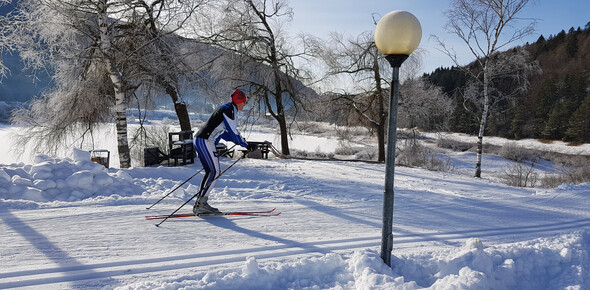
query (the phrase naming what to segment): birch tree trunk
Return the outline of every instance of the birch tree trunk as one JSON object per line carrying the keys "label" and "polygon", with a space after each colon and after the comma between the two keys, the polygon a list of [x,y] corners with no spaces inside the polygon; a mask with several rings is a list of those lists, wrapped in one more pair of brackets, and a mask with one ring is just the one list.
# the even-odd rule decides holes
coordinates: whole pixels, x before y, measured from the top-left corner
{"label": "birch tree trunk", "polygon": [[112,39],[109,37],[108,30],[107,0],[101,0],[98,4],[98,17],[100,32],[100,46],[103,56],[103,60],[108,71],[109,76],[114,86],[117,142],[120,163],[120,168],[129,168],[131,164],[130,152],[128,143],[125,94],[123,87],[123,82],[122,75],[115,65],[115,62],[112,55],[111,44]]}
{"label": "birch tree trunk", "polygon": [[484,100],[482,114],[480,122],[480,126],[478,134],[477,149],[476,168],[474,176],[479,178],[481,175],[481,169],[483,150],[483,139],[488,117],[490,100],[489,95],[489,75],[487,71],[488,67],[487,63],[484,67],[484,72],[483,79],[484,77],[483,88],[483,96]]}
{"label": "birch tree trunk", "polygon": [[[490,95],[490,89],[499,89],[494,84],[494,78],[501,76],[505,78],[510,72],[499,72],[498,67],[491,67],[496,62],[491,62],[491,57],[511,43],[527,36],[534,32],[535,21],[528,18],[517,17],[531,0],[490,1],[474,0],[451,0],[451,9],[446,12],[448,19],[445,29],[451,33],[455,34],[461,39],[476,58],[476,62],[483,71],[483,96],[477,94],[483,98],[483,102],[478,102],[482,107],[482,114],[478,136],[476,168],[475,177],[481,177],[481,169],[483,146],[483,139],[488,115],[495,110],[494,104],[498,102],[498,94]],[[465,72],[472,77],[473,81],[479,82],[476,71],[468,66],[460,65],[455,51],[448,48],[444,42],[435,37],[445,53]],[[514,92],[503,95],[514,95],[523,89],[518,89]],[[524,74],[510,73],[516,75],[525,76]],[[523,22],[522,26],[517,25],[518,22]]]}

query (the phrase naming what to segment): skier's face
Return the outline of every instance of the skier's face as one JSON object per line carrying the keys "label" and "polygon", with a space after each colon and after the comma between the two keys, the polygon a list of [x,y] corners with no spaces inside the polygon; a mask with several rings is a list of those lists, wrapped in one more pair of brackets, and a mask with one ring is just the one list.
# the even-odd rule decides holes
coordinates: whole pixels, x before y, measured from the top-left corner
{"label": "skier's face", "polygon": [[238,111],[244,110],[242,109],[244,108],[246,104],[245,102],[241,102],[241,103],[236,104]]}

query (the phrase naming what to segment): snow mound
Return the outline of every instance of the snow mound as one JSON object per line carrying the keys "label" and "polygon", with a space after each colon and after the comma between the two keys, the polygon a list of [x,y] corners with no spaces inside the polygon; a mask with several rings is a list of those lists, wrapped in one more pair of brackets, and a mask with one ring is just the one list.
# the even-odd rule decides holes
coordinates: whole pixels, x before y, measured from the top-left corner
{"label": "snow mound", "polygon": [[546,238],[523,242],[497,245],[493,247],[485,247],[479,239],[469,239],[461,249],[455,249],[450,253],[440,253],[440,256],[436,255],[405,259],[397,258],[393,269],[399,269],[396,274],[402,276],[407,280],[415,280],[418,286],[433,289],[562,289],[570,287],[572,289],[583,289],[587,283],[584,279],[584,269],[588,264],[588,250],[590,246],[590,231],[559,236],[554,238]]}
{"label": "snow mound", "polygon": [[124,286],[120,289],[323,289],[530,289],[582,289],[588,284],[584,280],[584,269],[588,264],[588,250],[590,246],[590,232],[569,234],[549,239],[540,239],[526,242],[505,244],[487,248],[478,238],[469,239],[462,248],[456,248],[446,252],[439,252],[407,257],[392,257],[392,268],[387,267],[382,261],[378,253],[372,250],[355,251],[350,257],[334,253],[330,253],[317,257],[308,257],[289,262],[261,264],[254,258],[248,258],[240,268],[214,271],[179,277],[165,281],[145,281]]}
{"label": "snow mound", "polygon": [[0,165],[0,196],[6,200],[21,200],[39,202],[68,201],[77,201],[97,196],[109,196],[113,195],[128,196],[142,193],[133,183],[133,179],[124,170],[114,170],[110,174],[107,169],[101,165],[90,161],[90,153],[75,149],[74,160],[68,159],[57,159],[44,155],[35,156],[33,165],[20,164]]}

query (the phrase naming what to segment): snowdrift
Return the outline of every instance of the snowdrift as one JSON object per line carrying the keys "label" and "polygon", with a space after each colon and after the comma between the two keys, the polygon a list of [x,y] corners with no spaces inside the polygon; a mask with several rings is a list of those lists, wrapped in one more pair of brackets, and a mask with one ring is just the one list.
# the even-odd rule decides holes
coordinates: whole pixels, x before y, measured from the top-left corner
{"label": "snowdrift", "polygon": [[124,170],[118,170],[110,175],[107,169],[101,165],[90,161],[90,152],[74,149],[74,159],[61,159],[51,158],[45,155],[37,155],[32,165],[17,164],[7,165],[0,165],[0,196],[5,199],[16,200],[26,200],[40,202],[65,201],[77,201],[96,196],[109,196],[115,194],[125,196],[141,193],[142,189],[134,185],[133,180]]}

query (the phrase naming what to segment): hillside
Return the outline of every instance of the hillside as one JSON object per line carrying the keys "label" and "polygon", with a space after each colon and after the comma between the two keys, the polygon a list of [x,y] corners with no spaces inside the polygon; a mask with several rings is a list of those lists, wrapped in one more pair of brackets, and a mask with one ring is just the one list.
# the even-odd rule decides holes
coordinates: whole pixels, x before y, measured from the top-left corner
{"label": "hillside", "polygon": [[23,64],[18,54],[10,54],[6,53],[2,56],[2,60],[6,66],[10,69],[10,74],[0,82],[0,101],[9,102],[28,102],[32,97],[37,96],[49,85],[50,78],[46,75],[39,75],[37,79],[35,79],[30,75],[31,73],[23,70]]}
{"label": "hillside", "polygon": [[[583,29],[570,28],[569,32],[562,31],[547,38],[542,36],[534,43],[525,45],[524,48],[529,51],[533,59],[538,62],[544,72],[540,75],[533,76],[530,80],[531,87],[526,94],[522,96],[514,103],[505,103],[499,112],[493,114],[489,117],[486,135],[505,137],[514,139],[527,138],[549,139],[582,142],[590,142],[590,122],[587,117],[590,113],[590,25]],[[465,76],[456,68],[441,68],[430,74],[425,75],[431,82],[442,87],[449,97],[454,98],[457,102],[457,106],[447,125],[450,131],[474,134],[478,129],[477,117],[467,115],[463,106],[463,100],[458,91],[465,83]]]}

